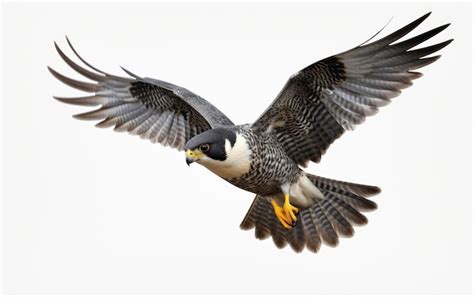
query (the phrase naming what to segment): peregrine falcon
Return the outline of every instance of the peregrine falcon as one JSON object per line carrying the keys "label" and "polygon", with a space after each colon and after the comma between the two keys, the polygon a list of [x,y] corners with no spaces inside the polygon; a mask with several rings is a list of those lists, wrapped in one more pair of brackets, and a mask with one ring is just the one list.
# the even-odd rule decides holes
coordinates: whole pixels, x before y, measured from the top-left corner
{"label": "peregrine falcon", "polygon": [[416,49],[413,48],[443,31],[449,24],[443,25],[403,41],[398,41],[413,30],[428,17],[428,13],[384,38],[371,42],[373,37],[359,46],[319,61],[292,75],[276,98],[257,120],[250,124],[235,125],[225,114],[203,98],[182,87],[160,80],[138,76],[123,68],[128,77],[112,75],[93,67],[79,55],[67,39],[72,52],[88,69],[80,66],[66,55],[55,42],[56,51],[70,67],[93,82],[84,82],[69,78],[48,67],[54,77],[69,86],[93,94],[75,98],[53,97],[64,103],[86,106],[101,106],[95,110],[75,115],[77,119],[98,121],[97,128],[113,127],[115,131],[126,131],[157,143],[184,151],[187,164],[196,163],[203,166],[231,184],[255,194],[254,200],[240,226],[244,230],[255,229],[255,237],[262,240],[271,236],[278,249],[289,244],[294,251],[301,252],[305,247],[312,252],[318,252],[322,243],[336,247],[340,237],[351,237],[354,233],[353,227],[367,224],[367,218],[361,213],[378,208],[376,203],[367,198],[381,192],[378,187],[330,179],[305,172],[303,168],[310,162],[318,162],[331,144],[347,130],[352,130],[369,116],[376,114],[379,108],[388,104],[422,74],[414,70],[435,62],[440,56],[429,56],[451,43],[452,39],[433,45]]}

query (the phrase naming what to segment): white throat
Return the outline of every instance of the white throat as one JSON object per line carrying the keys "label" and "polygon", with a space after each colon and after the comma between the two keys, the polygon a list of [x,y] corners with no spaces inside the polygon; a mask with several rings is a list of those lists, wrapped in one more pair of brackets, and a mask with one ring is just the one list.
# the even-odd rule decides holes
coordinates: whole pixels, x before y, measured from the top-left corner
{"label": "white throat", "polygon": [[243,136],[236,134],[236,140],[232,148],[230,141],[226,139],[225,142],[226,160],[222,161],[212,159],[208,157],[203,158],[198,162],[220,177],[228,179],[237,178],[245,174],[250,170],[251,160],[251,150],[249,147],[247,142]]}

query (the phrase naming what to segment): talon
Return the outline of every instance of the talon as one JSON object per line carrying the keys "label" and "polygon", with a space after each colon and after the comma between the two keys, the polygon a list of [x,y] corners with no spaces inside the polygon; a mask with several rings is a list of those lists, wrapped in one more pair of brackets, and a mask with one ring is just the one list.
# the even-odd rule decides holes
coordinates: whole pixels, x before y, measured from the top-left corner
{"label": "talon", "polygon": [[271,201],[273,207],[274,207],[275,214],[277,218],[285,229],[290,229],[292,228],[291,221],[287,219],[286,213],[285,213],[283,208],[279,206],[277,202],[274,200]]}
{"label": "talon", "polygon": [[298,208],[297,208],[290,204],[289,198],[289,194],[285,194],[285,200],[282,207],[281,208],[275,200],[271,201],[272,205],[274,208],[275,214],[278,219],[283,226],[287,229],[291,229],[291,228],[296,222],[297,218],[295,214],[299,212]]}
{"label": "talon", "polygon": [[285,194],[285,200],[283,205],[283,209],[288,219],[290,219],[290,221],[292,224],[296,223],[297,218],[296,217],[295,213],[298,213],[298,208],[297,208],[290,204],[289,198],[289,194]]}

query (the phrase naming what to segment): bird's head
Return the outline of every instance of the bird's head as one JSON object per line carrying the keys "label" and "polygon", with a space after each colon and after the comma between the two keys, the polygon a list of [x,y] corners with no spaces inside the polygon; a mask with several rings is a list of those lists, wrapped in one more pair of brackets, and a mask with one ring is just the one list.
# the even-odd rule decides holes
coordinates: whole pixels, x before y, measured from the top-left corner
{"label": "bird's head", "polygon": [[195,162],[204,166],[221,177],[230,178],[238,176],[248,171],[250,164],[250,157],[251,151],[245,139],[240,135],[231,130],[224,128],[216,128],[204,132],[191,138],[186,144],[184,148],[186,155],[186,163],[189,165]]}
{"label": "bird's head", "polygon": [[227,157],[226,146],[229,150],[234,146],[236,139],[236,133],[228,129],[222,128],[216,128],[204,132],[191,138],[186,144],[184,148],[186,155],[186,161],[188,165],[194,162],[203,163],[203,165],[208,161],[212,160],[221,161],[225,161]]}

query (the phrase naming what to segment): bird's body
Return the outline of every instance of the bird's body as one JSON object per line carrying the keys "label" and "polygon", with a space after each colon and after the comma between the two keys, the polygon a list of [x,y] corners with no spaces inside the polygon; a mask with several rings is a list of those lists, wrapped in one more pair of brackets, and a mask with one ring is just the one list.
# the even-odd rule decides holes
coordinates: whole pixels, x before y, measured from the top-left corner
{"label": "bird's body", "polygon": [[186,152],[186,162],[200,164],[235,186],[255,194],[255,199],[241,225],[242,230],[255,228],[255,236],[261,240],[270,236],[278,247],[284,247],[288,243],[298,253],[306,247],[316,253],[323,242],[331,246],[337,245],[339,236],[350,237],[354,234],[353,226],[367,224],[367,219],[361,212],[377,209],[377,205],[367,198],[380,192],[378,187],[333,180],[308,173],[301,168],[309,162],[318,162],[329,146],[347,130],[351,130],[388,103],[422,74],[411,71],[437,61],[440,56],[426,57],[449,44],[451,40],[415,50],[411,49],[447,28],[447,24],[401,42],[398,40],[414,29],[427,18],[427,14],[386,37],[314,63],[293,75],[273,102],[256,121],[250,124],[236,125],[222,112],[204,99],[184,88],[159,80],[140,77],[126,70],[131,77],[121,77],[109,74],[95,68],[82,59],[69,43],[76,56],[95,72],[82,68],[65,55],[56,45],[59,54],[70,67],[96,83],[77,81],[66,77],[50,69],[52,74],[66,84],[95,95],[78,98],[55,98],[63,102],[78,105],[100,105],[100,109],[75,116],[80,119],[99,120],[98,127],[112,127],[118,131],[125,131]]}
{"label": "bird's body", "polygon": [[[283,199],[283,193],[286,188],[292,193],[290,200],[300,207],[306,207],[312,204],[313,199],[322,198],[320,191],[309,181],[304,172],[293,160],[288,157],[283,148],[275,138],[268,134],[262,134],[256,133],[250,124],[226,127],[236,135],[236,142],[232,145],[229,141],[226,145],[229,153],[225,161],[217,161],[210,159],[200,161],[201,164],[217,175],[234,185],[244,190],[266,197],[277,197],[279,201]],[[209,130],[210,134],[214,131]]]}
{"label": "bird's body", "polygon": [[[229,158],[220,164],[208,163],[203,163],[207,168],[231,183],[236,186],[245,190],[256,194],[267,195],[278,193],[281,189],[281,185],[287,182],[292,183],[296,182],[301,171],[296,163],[287,156],[278,142],[272,137],[266,134],[262,135],[256,134],[253,130],[251,126],[247,124],[231,128],[237,135],[235,145],[230,149],[231,153]],[[221,171],[227,169],[232,173],[226,174]],[[234,154],[238,154],[239,158],[232,158]],[[271,171],[264,169],[272,167]]]}

